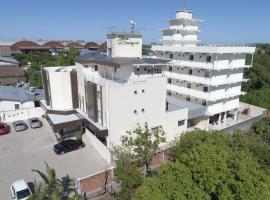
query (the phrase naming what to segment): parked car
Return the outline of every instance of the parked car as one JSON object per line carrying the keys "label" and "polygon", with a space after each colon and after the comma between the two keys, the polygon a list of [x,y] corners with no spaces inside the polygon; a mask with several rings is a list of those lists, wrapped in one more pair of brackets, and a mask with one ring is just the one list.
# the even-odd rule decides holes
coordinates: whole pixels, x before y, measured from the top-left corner
{"label": "parked car", "polygon": [[14,127],[16,131],[17,132],[22,131],[27,129],[28,127],[26,123],[24,121],[20,120],[21,121],[15,121],[14,123]]}
{"label": "parked car", "polygon": [[10,129],[10,127],[5,123],[1,123],[0,121],[0,135],[4,135],[9,133]]}
{"label": "parked car", "polygon": [[26,181],[24,180],[19,180],[15,182],[11,185],[11,188],[12,198],[16,200],[26,200],[30,195],[31,197],[32,193]]}
{"label": "parked car", "polygon": [[30,127],[33,128],[38,128],[42,126],[42,122],[37,118],[30,118],[29,121]]}
{"label": "parked car", "polygon": [[54,150],[56,154],[62,154],[85,147],[85,143],[84,145],[83,141],[72,139],[68,139],[66,140],[65,140],[54,145]]}

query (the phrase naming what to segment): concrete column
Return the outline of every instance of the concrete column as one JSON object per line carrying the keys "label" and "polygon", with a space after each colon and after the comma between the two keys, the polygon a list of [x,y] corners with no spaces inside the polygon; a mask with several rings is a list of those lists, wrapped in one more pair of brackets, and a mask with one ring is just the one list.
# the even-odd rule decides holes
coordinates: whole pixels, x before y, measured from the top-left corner
{"label": "concrete column", "polygon": [[223,118],[223,123],[226,123],[227,116],[227,112],[225,112]]}
{"label": "concrete column", "polygon": [[221,125],[221,120],[222,114],[220,112],[218,119],[218,125]]}
{"label": "concrete column", "polygon": [[210,117],[209,117],[206,122],[205,130],[208,131],[209,129]]}
{"label": "concrete column", "polygon": [[234,114],[234,121],[237,122],[238,120],[238,110],[236,110]]}

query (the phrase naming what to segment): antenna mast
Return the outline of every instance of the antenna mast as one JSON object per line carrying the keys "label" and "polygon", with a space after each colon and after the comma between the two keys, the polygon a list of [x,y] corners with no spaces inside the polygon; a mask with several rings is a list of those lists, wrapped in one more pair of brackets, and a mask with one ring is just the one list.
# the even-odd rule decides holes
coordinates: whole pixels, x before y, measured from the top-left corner
{"label": "antenna mast", "polygon": [[184,0],[184,10],[188,9],[187,8],[187,0]]}
{"label": "antenna mast", "polygon": [[131,34],[132,33],[134,33],[134,28],[135,30],[136,23],[133,19],[133,17],[130,21]]}

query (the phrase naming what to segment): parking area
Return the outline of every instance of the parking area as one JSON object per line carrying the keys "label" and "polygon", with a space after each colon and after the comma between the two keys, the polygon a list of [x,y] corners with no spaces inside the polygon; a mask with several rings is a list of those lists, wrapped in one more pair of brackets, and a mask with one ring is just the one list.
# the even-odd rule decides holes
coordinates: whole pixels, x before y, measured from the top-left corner
{"label": "parking area", "polygon": [[11,132],[6,135],[0,136],[0,198],[5,200],[12,199],[10,189],[10,185],[15,181],[21,179],[25,179],[26,181],[33,182],[34,180],[39,181],[40,177],[35,173],[30,170],[32,169],[38,169],[44,171],[45,167],[44,162],[46,161],[50,166],[56,170],[57,177],[60,178],[67,174],[71,177],[77,179],[99,172],[107,167],[106,163],[98,153],[89,141],[84,138],[86,144],[85,148],[62,155],[56,155],[53,149],[53,145],[56,144],[56,139],[51,129],[45,119],[41,119],[43,124],[41,128],[34,129],[28,128],[27,130],[20,132],[15,132],[14,128],[11,125]]}

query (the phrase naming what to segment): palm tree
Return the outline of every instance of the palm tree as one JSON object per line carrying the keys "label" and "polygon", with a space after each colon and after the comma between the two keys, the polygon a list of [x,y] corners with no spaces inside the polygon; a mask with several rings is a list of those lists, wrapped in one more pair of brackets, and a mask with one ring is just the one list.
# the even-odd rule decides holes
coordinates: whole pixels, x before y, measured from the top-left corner
{"label": "palm tree", "polygon": [[31,171],[38,173],[43,180],[44,183],[36,187],[36,194],[32,195],[36,198],[32,198],[36,200],[42,199],[47,200],[59,200],[60,198],[61,187],[61,183],[59,179],[56,176],[55,170],[54,169],[49,167],[49,166],[46,161],[45,163],[46,169],[46,173],[41,172],[40,170],[34,170],[34,169]]}
{"label": "palm tree", "polygon": [[49,167],[49,166],[46,161],[45,163],[46,169],[46,173],[44,173],[38,170],[31,170],[34,172],[38,173],[43,180],[43,183],[39,184],[35,184],[35,188],[36,192],[30,197],[29,196],[28,200],[81,200],[82,198],[81,196],[77,194],[76,187],[74,187],[75,185],[75,181],[69,177],[69,175],[64,176],[61,180],[56,177],[56,174],[54,169]]}

